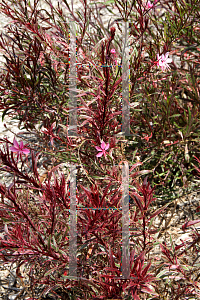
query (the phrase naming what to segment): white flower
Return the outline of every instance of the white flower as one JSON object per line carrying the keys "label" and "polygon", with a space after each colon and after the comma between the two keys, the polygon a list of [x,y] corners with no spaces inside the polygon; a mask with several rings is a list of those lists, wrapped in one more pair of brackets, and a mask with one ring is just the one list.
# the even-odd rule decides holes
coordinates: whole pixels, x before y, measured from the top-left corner
{"label": "white flower", "polygon": [[168,58],[169,52],[168,52],[164,55],[163,53],[160,57],[157,53],[157,58],[158,60],[157,65],[161,67],[162,71],[165,71],[165,69],[170,69],[169,65],[167,64],[172,62],[172,59]]}

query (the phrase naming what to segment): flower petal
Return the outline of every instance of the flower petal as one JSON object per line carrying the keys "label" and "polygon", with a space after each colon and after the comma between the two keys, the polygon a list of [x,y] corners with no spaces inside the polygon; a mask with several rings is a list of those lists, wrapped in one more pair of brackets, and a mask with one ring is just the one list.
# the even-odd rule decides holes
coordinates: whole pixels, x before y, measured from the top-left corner
{"label": "flower petal", "polygon": [[19,149],[19,145],[18,142],[14,139],[13,143],[15,147]]}
{"label": "flower petal", "polygon": [[12,152],[18,152],[20,150],[13,146],[9,148]]}
{"label": "flower petal", "polygon": [[101,143],[101,147],[104,151],[106,145],[104,141]]}
{"label": "flower petal", "polygon": [[109,147],[111,145],[108,143],[105,148],[106,151]]}
{"label": "flower petal", "polygon": [[99,152],[96,156],[97,157],[101,157],[103,154],[103,152]]}
{"label": "flower petal", "polygon": [[21,151],[25,154],[27,154],[31,151],[29,149],[25,148]]}
{"label": "flower petal", "polygon": [[21,141],[20,144],[20,148],[23,149],[23,141]]}
{"label": "flower petal", "polygon": [[166,61],[166,63],[171,63],[172,61],[172,59],[168,58]]}
{"label": "flower petal", "polygon": [[101,151],[103,150],[99,147],[97,146],[96,146],[95,145],[96,150]]}

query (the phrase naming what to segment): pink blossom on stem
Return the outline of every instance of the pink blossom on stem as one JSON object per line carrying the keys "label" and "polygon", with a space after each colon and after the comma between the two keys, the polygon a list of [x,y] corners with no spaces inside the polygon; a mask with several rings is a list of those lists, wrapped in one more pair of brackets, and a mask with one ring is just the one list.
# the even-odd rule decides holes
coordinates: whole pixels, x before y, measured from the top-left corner
{"label": "pink blossom on stem", "polygon": [[158,53],[157,55],[157,58],[158,62],[157,60],[156,64],[161,67],[162,71],[165,71],[165,69],[170,69],[169,65],[167,64],[172,62],[172,59],[168,58],[169,52],[168,52],[164,55],[163,53],[160,57]]}
{"label": "pink blossom on stem", "polygon": [[148,0],[148,1],[145,6],[145,4],[142,4],[146,7],[145,8],[142,8],[142,10],[144,13],[145,9],[147,9],[145,10],[151,9],[154,5],[155,4],[157,3],[155,1],[153,4]]}
{"label": "pink blossom on stem", "polygon": [[106,156],[106,149],[107,151],[110,145],[108,142],[107,146],[104,141],[101,143],[101,147],[95,146],[96,150],[101,151],[95,156],[97,157],[101,157],[103,154],[105,158]]}
{"label": "pink blossom on stem", "polygon": [[151,9],[153,6],[153,4],[149,1],[148,0],[146,7],[146,9]]}
{"label": "pink blossom on stem", "polygon": [[16,152],[19,157],[19,154],[23,154],[21,153],[27,154],[31,151],[30,150],[26,148],[24,148],[23,141],[20,142],[20,147],[17,141],[16,142],[15,137],[13,142],[14,146],[10,147],[10,149],[12,152]]}
{"label": "pink blossom on stem", "polygon": [[116,59],[117,55],[116,54],[116,50],[114,48],[110,50],[111,54],[113,54],[111,60],[112,58],[112,62],[114,62],[114,65],[117,65],[117,60]]}

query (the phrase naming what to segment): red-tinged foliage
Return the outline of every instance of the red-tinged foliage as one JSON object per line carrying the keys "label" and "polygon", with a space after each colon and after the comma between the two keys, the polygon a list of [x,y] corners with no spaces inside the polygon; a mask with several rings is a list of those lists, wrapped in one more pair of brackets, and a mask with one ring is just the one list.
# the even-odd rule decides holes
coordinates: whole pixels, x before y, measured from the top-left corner
{"label": "red-tinged foliage", "polygon": [[196,219],[198,220],[189,221],[185,223],[182,227],[182,230],[185,231],[185,229],[191,226],[200,222],[200,219]]}
{"label": "red-tinged foliage", "polygon": [[[19,171],[12,153],[10,158],[10,154],[7,145],[7,153],[1,152],[1,156],[5,165],[9,166],[10,171],[14,171],[19,178],[22,177],[25,181],[23,186],[41,192],[39,198],[34,192],[35,198],[35,209],[31,208],[29,204],[22,199],[20,201],[19,194],[15,188],[15,182],[11,185],[7,192],[3,185],[0,186],[0,193],[11,201],[11,204],[5,203],[1,203],[1,218],[9,219],[8,225],[5,225],[5,238],[1,238],[1,251],[5,249],[7,254],[1,254],[2,259],[7,260],[6,256],[10,256],[9,260],[14,262],[20,258],[21,264],[32,263],[36,264],[40,262],[41,268],[46,271],[40,279],[41,283],[46,278],[51,282],[49,275],[60,271],[68,261],[67,253],[62,250],[65,244],[65,248],[68,242],[66,238],[65,222],[57,217],[61,214],[68,219],[69,199],[64,176],[60,173],[61,179],[60,184],[54,173],[58,166],[50,171],[48,181],[44,184],[38,184],[34,177],[30,177]],[[79,228],[82,222],[81,230],[85,229],[87,240],[87,235],[94,235],[97,241],[108,250],[110,268],[103,266],[103,271],[115,272],[120,277],[121,271],[115,266],[114,256],[121,261],[121,252],[114,253],[108,244],[107,235],[115,248],[115,243],[120,237],[120,226],[119,221],[121,217],[119,211],[99,210],[85,209],[78,217]],[[136,281],[132,281],[121,286],[120,281],[115,284],[110,284],[109,278],[113,277],[101,274],[101,277],[107,278],[105,282],[99,281],[94,281],[100,285],[105,297],[116,297],[125,290],[129,290],[135,293],[135,284],[138,288],[138,282],[142,282],[141,287],[144,291],[148,291],[148,287],[144,284],[150,282],[152,276],[147,274],[150,264],[144,267],[144,257],[140,255],[133,264],[131,271]],[[121,192],[119,188],[109,191],[112,183],[111,180],[104,190],[101,197],[99,192],[100,186],[94,185],[90,190],[80,185],[81,192],[77,198],[82,205],[95,208],[104,207],[118,207],[121,196]],[[34,174],[37,174],[36,160],[32,151],[32,158],[34,162]],[[50,182],[52,174],[54,178],[54,183]],[[82,232],[81,241],[84,236],[84,232]],[[88,199],[85,203],[84,196]],[[39,280],[34,280],[35,285]],[[110,198],[108,206],[106,202]],[[23,184],[19,179],[18,183]],[[55,280],[58,284],[61,281]],[[14,252],[13,249],[19,249]],[[27,198],[29,193],[27,190]],[[51,263],[51,268],[47,271],[50,266]],[[58,239],[58,236],[63,237]],[[54,260],[54,267],[52,264]]]}
{"label": "red-tinged foliage", "polygon": [[[1,0],[0,11],[11,19],[10,25],[5,27],[0,39],[0,49],[4,56],[5,62],[0,74],[0,108],[3,112],[3,118],[8,114],[23,123],[25,129],[32,130],[38,140],[37,144],[25,144],[31,151],[25,159],[23,155],[17,156],[9,151],[10,141],[6,140],[6,148],[0,150],[1,170],[13,175],[14,179],[8,187],[0,183],[0,206],[0,256],[3,262],[17,262],[16,274],[21,280],[20,266],[27,265],[32,291],[36,285],[45,286],[41,296],[55,297],[60,293],[55,289],[62,287],[65,299],[128,299],[145,300],[151,298],[180,300],[200,295],[198,257],[200,235],[197,227],[179,246],[170,240],[171,246],[158,240],[159,229],[155,222],[168,206],[171,199],[169,193],[177,182],[186,186],[191,174],[195,175],[200,169],[192,164],[191,153],[199,163],[199,80],[199,48],[195,45],[199,38],[199,1],[191,0],[191,4],[174,0],[159,4],[165,11],[165,20],[158,15],[157,2],[145,4],[138,0],[132,3],[115,1],[92,3],[82,0],[78,13],[64,0],[62,4],[69,10],[70,19],[59,2],[57,9],[47,0],[50,12],[45,8],[40,9],[38,0],[31,4],[25,0]],[[133,20],[129,23],[130,37],[130,74],[129,78],[130,124],[131,137],[114,136],[121,132],[122,122],[123,71],[122,60],[123,46],[121,34],[126,20]],[[123,164],[130,167],[129,174],[130,216],[129,220],[130,278],[122,278],[121,232],[123,180],[120,168]],[[78,279],[69,278],[69,254],[70,186],[70,167],[73,162],[77,168],[77,217],[77,269]],[[77,27],[76,43],[77,47],[76,83],[77,113],[77,137],[68,135],[69,114],[74,110],[68,107],[70,96],[70,31],[69,20],[73,21]],[[101,8],[111,12],[117,9],[120,17],[105,27],[101,19]],[[172,62],[167,70],[160,69],[156,55],[170,54]],[[96,149],[104,142],[110,146],[105,156],[98,160]],[[157,199],[153,193],[166,191],[164,202],[160,208],[155,208]],[[41,155],[49,165],[45,177],[38,171]],[[182,227],[183,231],[200,222],[196,220],[187,220]],[[154,257],[155,247],[160,242],[161,260]],[[60,171],[64,166],[67,175]],[[178,56],[181,67],[175,61]],[[135,162],[136,154],[141,162]]]}

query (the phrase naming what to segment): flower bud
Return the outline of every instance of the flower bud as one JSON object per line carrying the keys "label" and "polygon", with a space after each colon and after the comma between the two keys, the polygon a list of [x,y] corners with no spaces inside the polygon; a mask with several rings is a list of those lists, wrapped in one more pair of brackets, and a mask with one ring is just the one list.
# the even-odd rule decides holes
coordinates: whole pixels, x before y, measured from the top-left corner
{"label": "flower bud", "polygon": [[114,39],[116,29],[114,28],[116,27],[111,27],[110,29],[111,39]]}

